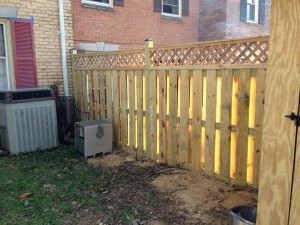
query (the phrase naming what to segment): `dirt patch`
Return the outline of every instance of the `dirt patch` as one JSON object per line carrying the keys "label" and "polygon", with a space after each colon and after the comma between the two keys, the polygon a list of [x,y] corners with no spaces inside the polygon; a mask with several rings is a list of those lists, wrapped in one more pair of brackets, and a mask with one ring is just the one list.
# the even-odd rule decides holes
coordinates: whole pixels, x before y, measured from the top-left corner
{"label": "dirt patch", "polygon": [[[112,180],[118,180],[118,184],[113,186],[111,190],[107,190],[106,200],[109,204],[107,206],[107,215],[102,216],[101,221],[102,225],[109,224],[131,224],[135,225],[144,224],[160,225],[175,224],[211,224],[222,225],[230,224],[229,212],[232,207],[239,205],[256,205],[257,201],[257,192],[233,186],[209,177],[202,173],[197,173],[175,168],[171,168],[162,164],[155,164],[146,160],[135,161],[134,154],[123,153],[112,154],[98,159],[88,159],[90,163],[97,164],[103,167],[109,167],[112,174]],[[125,221],[129,223],[121,223]],[[122,221],[118,218],[123,218]]]}

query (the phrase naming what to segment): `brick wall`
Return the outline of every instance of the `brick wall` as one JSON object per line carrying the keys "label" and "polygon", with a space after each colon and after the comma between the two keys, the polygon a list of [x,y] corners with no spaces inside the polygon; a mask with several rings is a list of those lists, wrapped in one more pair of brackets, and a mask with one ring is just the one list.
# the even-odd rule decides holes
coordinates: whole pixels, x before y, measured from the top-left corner
{"label": "brick wall", "polygon": [[[18,18],[28,18],[32,16],[34,17],[34,30],[35,46],[37,70],[38,82],[39,86],[48,86],[57,83],[59,87],[60,94],[63,94],[63,82],[61,58],[60,36],[59,29],[59,20],[58,1],[56,0],[51,1],[43,0],[10,0],[0,4],[0,6],[10,6],[18,8]],[[70,58],[69,50],[73,47],[73,39],[71,5],[70,0],[64,0],[65,25],[66,39],[66,45],[68,64],[68,72],[70,92],[72,92],[72,82]]]}
{"label": "brick wall", "polygon": [[227,2],[223,0],[199,0],[199,40],[203,41],[212,40],[224,39],[226,35],[226,8]]}
{"label": "brick wall", "polygon": [[190,0],[189,13],[189,17],[183,17],[179,20],[173,20],[162,18],[161,13],[157,13],[153,11],[153,0],[146,1],[136,0],[124,0],[125,6],[121,7],[114,6],[113,11],[107,11],[100,9],[96,9],[83,7],[80,0],[72,0],[72,9],[74,25],[74,43],[77,48],[79,43],[103,41],[107,43],[120,44],[122,49],[137,47],[142,47],[144,44],[144,39],[149,38],[154,39],[154,45],[160,45],[195,42],[198,41],[198,16],[199,12],[197,0]]}
{"label": "brick wall", "polygon": [[245,22],[240,20],[240,0],[227,0],[227,7],[226,34],[226,38],[234,38],[252,36],[264,35],[268,35],[269,34],[270,24],[270,18],[271,0],[267,0],[265,1],[266,5],[265,12],[265,24],[258,24]]}
{"label": "brick wall", "polygon": [[203,41],[212,40],[234,38],[253,36],[264,35],[269,35],[270,19],[270,14],[271,0],[266,0],[265,20],[265,24],[258,24],[245,22],[240,20],[240,4],[241,0],[200,0],[199,3],[199,41]]}

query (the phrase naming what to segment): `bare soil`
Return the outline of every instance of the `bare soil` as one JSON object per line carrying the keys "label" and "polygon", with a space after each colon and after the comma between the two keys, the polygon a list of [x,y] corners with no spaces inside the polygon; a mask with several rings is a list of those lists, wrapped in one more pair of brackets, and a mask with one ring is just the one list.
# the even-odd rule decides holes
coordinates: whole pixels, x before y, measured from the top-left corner
{"label": "bare soil", "polygon": [[[184,224],[190,225],[197,224],[201,225],[204,224],[225,225],[230,224],[230,209],[235,206],[240,205],[256,205],[257,201],[257,194],[256,190],[239,187],[225,183],[214,178],[209,177],[199,171],[198,173],[176,168],[172,168],[162,164],[155,164],[149,161],[143,159],[138,161],[135,160],[135,155],[129,152],[118,152],[99,158],[90,158],[87,162],[107,168],[115,174],[121,173],[126,181],[119,185],[113,187],[112,190],[107,190],[106,200],[112,203],[106,207],[108,212],[96,217],[91,212],[82,212],[81,218],[86,218],[79,224],[96,224],[100,225],[113,224],[125,224],[115,218],[120,218],[120,212],[128,217],[128,224],[136,225],[143,224],[151,225]],[[88,214],[89,219],[83,214]]]}

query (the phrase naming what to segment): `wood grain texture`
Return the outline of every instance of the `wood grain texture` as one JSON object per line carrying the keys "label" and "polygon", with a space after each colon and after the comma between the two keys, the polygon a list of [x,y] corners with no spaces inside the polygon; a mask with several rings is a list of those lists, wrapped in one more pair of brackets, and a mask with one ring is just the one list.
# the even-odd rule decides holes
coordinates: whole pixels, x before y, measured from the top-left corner
{"label": "wood grain texture", "polygon": [[[263,124],[262,144],[258,206],[257,225],[276,224],[288,225],[289,210],[294,149],[295,137],[295,124],[284,116],[298,110],[299,84],[299,65],[300,33],[299,20],[300,0],[273,0],[272,3],[270,41],[269,64],[267,75],[265,105]],[[292,205],[290,221],[290,225],[299,224],[299,195],[295,194],[292,198]],[[299,189],[296,184],[295,188]]]}
{"label": "wood grain texture", "polygon": [[202,115],[202,107],[203,101],[202,103],[203,81],[202,70],[193,70],[193,85],[192,106],[192,142],[191,146],[192,150],[192,169],[195,170],[200,170],[200,161],[201,151],[203,151],[203,149],[201,149],[201,137],[202,129],[201,125]]}
{"label": "wood grain texture", "polygon": [[259,182],[260,170],[261,153],[262,137],[263,117],[264,113],[265,93],[266,77],[267,73],[265,69],[259,69],[257,70],[256,83],[256,94],[255,115],[255,122],[254,149],[253,170],[253,183],[254,187],[258,187]]}
{"label": "wood grain texture", "polygon": [[177,106],[178,102],[177,97],[177,71],[175,70],[170,70],[169,73],[169,111],[168,142],[168,152],[167,157],[168,155],[167,162],[171,165],[176,165],[176,161],[177,141],[177,134],[176,130],[177,124]]}
{"label": "wood grain texture", "polygon": [[155,163],[157,159],[157,120],[156,116],[157,112],[156,105],[157,107],[157,98],[156,92],[157,94],[156,86],[157,82],[156,81],[156,71],[152,71],[150,75],[150,136],[148,137],[150,141],[150,144],[151,158]]}
{"label": "wood grain texture", "polygon": [[230,161],[231,139],[231,119],[232,97],[232,84],[233,80],[232,75],[232,70],[222,70],[222,79],[221,96],[222,94],[221,101],[221,114],[220,137],[220,159],[221,157],[220,164],[220,178],[225,181],[229,181],[230,175]]}
{"label": "wood grain texture", "polygon": [[167,90],[166,83],[166,71],[163,70],[158,72],[159,82],[159,152],[157,158],[159,162],[166,162],[166,158],[165,160],[166,154],[166,99],[166,94]]}
{"label": "wood grain texture", "polygon": [[187,70],[182,70],[181,73],[181,78],[179,90],[180,92],[180,107],[179,112],[180,110],[179,140],[178,147],[179,145],[178,152],[178,163],[185,168],[188,168],[189,163],[188,159],[189,153],[189,128],[188,124],[189,114],[189,71]]}
{"label": "wood grain texture", "polygon": [[119,75],[118,71],[113,71],[113,90],[114,94],[113,103],[113,113],[114,111],[113,118],[113,132],[115,145],[118,146],[120,143],[120,113],[119,109],[120,105],[120,92],[119,79]]}
{"label": "wood grain texture", "polygon": [[142,155],[143,149],[143,72],[141,71],[137,71],[135,72],[136,76],[136,98],[137,104],[137,141],[138,155]]}
{"label": "wood grain texture", "polygon": [[135,148],[135,108],[135,76],[133,71],[128,71],[128,81],[129,89],[128,87],[129,94],[128,98],[129,102],[129,145],[132,150],[136,149]]}
{"label": "wood grain texture", "polygon": [[248,145],[248,135],[249,113],[250,87],[250,81],[251,69],[242,69],[238,77],[238,92],[237,115],[237,123],[236,140],[237,138],[236,147],[236,157],[235,176],[235,180],[237,184],[242,185],[246,185],[247,181],[247,167]]}
{"label": "wood grain texture", "polygon": [[127,80],[126,71],[122,70],[120,72],[120,85],[121,93],[120,91],[121,100],[121,104],[120,102],[121,108],[121,134],[122,146],[125,147],[127,146],[128,137],[127,136],[128,129],[127,128]]}
{"label": "wood grain texture", "polygon": [[206,99],[206,114],[205,131],[206,135],[205,148],[205,171],[208,175],[213,176],[214,176],[215,160],[215,136],[216,114],[216,97],[217,83],[216,70],[208,70],[207,73],[207,78]]}
{"label": "wood grain texture", "polygon": [[94,110],[95,119],[100,119],[100,100],[99,96],[100,98],[99,87],[99,82],[98,71],[93,70],[95,71],[92,72],[93,78],[93,83],[94,89],[93,87],[94,95],[94,109],[95,111]]}
{"label": "wood grain texture", "polygon": [[106,118],[106,100],[105,91],[106,85],[105,81],[106,71],[101,71],[99,74],[99,78],[100,94],[100,118],[103,120],[107,119]]}

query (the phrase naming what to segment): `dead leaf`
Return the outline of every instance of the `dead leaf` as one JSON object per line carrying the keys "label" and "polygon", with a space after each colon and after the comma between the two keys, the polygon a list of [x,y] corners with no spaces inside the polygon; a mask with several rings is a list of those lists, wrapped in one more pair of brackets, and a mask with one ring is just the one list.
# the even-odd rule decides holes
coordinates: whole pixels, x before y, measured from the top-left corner
{"label": "dead leaf", "polygon": [[21,199],[25,199],[32,195],[34,193],[28,192],[23,193],[20,197]]}

